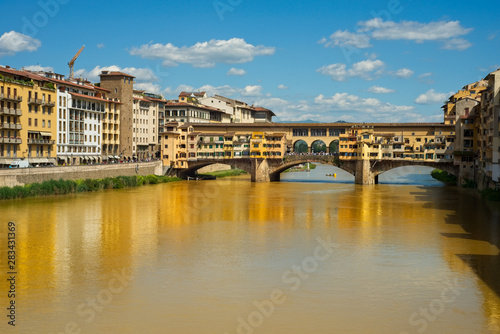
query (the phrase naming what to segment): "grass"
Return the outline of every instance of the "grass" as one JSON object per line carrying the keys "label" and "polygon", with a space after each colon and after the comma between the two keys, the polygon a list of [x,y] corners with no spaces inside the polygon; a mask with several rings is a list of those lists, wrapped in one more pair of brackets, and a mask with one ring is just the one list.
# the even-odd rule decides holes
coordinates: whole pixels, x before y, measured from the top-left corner
{"label": "grass", "polygon": [[84,192],[92,192],[107,189],[117,189],[141,186],[151,184],[165,183],[169,182],[180,181],[180,178],[163,176],[148,175],[146,176],[121,176],[112,178],[108,177],[103,179],[67,180],[62,179],[45,181],[41,183],[33,183],[22,186],[8,187],[0,187],[0,200],[11,199],[20,199],[28,197],[33,197],[53,195],[60,195]]}
{"label": "grass", "polygon": [[431,176],[435,179],[445,183],[449,185],[456,185],[457,183],[457,177],[442,170],[438,169],[434,169],[431,173]]}
{"label": "grass", "polygon": [[218,178],[229,177],[234,176],[238,176],[243,174],[247,174],[247,172],[243,170],[239,169],[231,169],[229,170],[225,170],[210,172],[199,174],[200,175],[214,176]]}

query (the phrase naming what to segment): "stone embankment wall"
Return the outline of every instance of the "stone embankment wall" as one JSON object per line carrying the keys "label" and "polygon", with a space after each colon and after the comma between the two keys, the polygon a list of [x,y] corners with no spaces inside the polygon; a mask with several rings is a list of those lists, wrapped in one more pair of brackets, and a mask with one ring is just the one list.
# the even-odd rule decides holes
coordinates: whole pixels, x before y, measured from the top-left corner
{"label": "stone embankment wall", "polygon": [[162,176],[163,168],[161,160],[152,162],[132,163],[97,165],[84,165],[76,166],[54,167],[27,168],[17,169],[0,169],[0,187],[5,186],[13,187],[20,185],[20,186],[31,183],[39,183],[53,179],[73,180],[82,179],[100,179],[109,177],[140,175],[144,176],[153,174]]}

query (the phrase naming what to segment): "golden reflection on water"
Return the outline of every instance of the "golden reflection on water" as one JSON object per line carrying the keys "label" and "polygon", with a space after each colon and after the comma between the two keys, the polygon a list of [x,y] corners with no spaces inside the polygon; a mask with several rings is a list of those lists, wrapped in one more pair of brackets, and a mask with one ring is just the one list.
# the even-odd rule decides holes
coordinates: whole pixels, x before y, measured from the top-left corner
{"label": "golden reflection on water", "polygon": [[[440,297],[446,281],[457,279],[465,289],[433,321],[427,321],[425,333],[500,333],[498,226],[493,228],[499,213],[468,193],[442,187],[402,186],[381,185],[365,187],[348,184],[283,182],[267,184],[253,184],[245,177],[210,182],[183,182],[138,188],[61,197],[50,197],[0,203],[2,217],[17,223],[18,319],[17,333],[62,333],[68,322],[73,322],[85,333],[238,333],[239,319],[247,319],[256,309],[253,302],[269,299],[273,289],[281,289],[287,298],[256,328],[250,328],[256,333],[416,333],[423,327],[409,321],[411,315]],[[334,240],[340,247],[301,282],[300,288],[294,291],[283,277],[284,273],[313,255],[318,243],[318,238]],[[91,321],[77,312],[78,307],[108,289],[114,276],[125,268],[131,279]],[[7,281],[0,282],[2,306],[6,304]],[[0,237],[0,245],[7,245],[5,228]],[[6,261],[0,261],[0,270],[6,273]],[[6,247],[0,247],[0,256],[6,258]],[[6,327],[5,320],[0,326],[2,333]]]}

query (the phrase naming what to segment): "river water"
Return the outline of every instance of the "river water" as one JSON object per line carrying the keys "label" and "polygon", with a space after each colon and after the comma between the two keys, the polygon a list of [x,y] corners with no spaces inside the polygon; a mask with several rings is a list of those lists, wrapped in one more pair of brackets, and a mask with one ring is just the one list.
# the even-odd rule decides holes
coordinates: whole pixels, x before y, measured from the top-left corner
{"label": "river water", "polygon": [[[500,333],[500,236],[498,204],[485,203],[472,192],[445,186],[429,177],[429,169],[409,168],[396,170],[380,176],[381,184],[373,186],[354,186],[352,176],[330,166],[319,165],[310,172],[285,173],[279,183],[255,184],[246,176],[210,181],[188,181],[128,189],[0,202],[2,229],[0,236],[0,277],[7,277],[7,221],[16,223],[15,327],[7,325],[9,280],[0,281],[1,333],[246,333],[292,334],[321,333]],[[336,177],[324,175],[336,172]]]}

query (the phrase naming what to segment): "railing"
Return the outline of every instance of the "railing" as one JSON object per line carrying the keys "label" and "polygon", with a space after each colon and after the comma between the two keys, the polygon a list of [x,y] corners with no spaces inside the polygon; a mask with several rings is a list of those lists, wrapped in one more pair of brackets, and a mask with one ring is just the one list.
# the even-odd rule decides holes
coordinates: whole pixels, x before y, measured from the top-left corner
{"label": "railing", "polygon": [[29,98],[28,101],[29,104],[37,104],[41,105],[42,104],[42,100],[41,99]]}
{"label": "railing", "polygon": [[55,105],[55,103],[51,101],[42,101],[42,105],[52,107],[56,106]]}
{"label": "railing", "polygon": [[0,99],[9,100],[17,102],[22,102],[22,96],[14,96],[10,94],[0,94]]}
{"label": "railing", "polygon": [[21,138],[14,138],[4,137],[0,137],[0,143],[11,144],[21,144],[22,142]]}
{"label": "railing", "polygon": [[21,116],[22,115],[22,111],[21,109],[5,108],[5,107],[2,109],[0,109],[0,114],[11,115],[17,116]]}
{"label": "railing", "polygon": [[9,129],[20,130],[22,129],[22,125],[17,123],[0,123],[0,128]]}
{"label": "railing", "polygon": [[36,139],[28,138],[28,144],[44,144],[51,145],[55,144],[55,140],[40,139]]}

